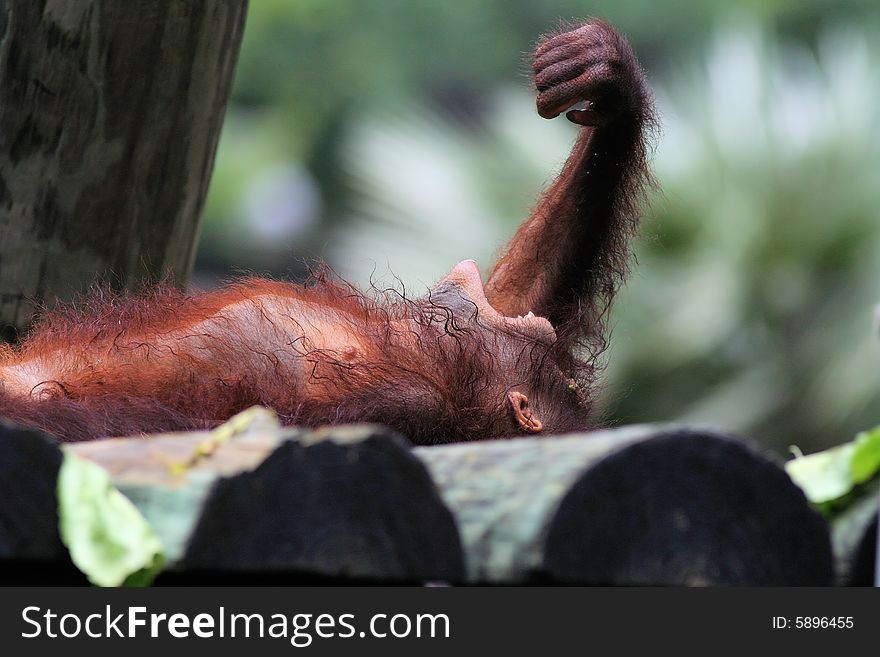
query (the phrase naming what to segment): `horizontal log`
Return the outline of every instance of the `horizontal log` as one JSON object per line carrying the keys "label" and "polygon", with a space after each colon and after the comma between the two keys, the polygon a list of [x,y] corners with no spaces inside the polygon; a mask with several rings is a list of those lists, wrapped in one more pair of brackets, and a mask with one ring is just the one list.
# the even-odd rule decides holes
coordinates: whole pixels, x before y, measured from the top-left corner
{"label": "horizontal log", "polygon": [[850,502],[845,510],[835,516],[831,521],[831,536],[837,583],[844,586],[875,586],[878,554],[878,515],[880,515],[880,482],[876,481],[872,484],[868,485]]}
{"label": "horizontal log", "polygon": [[59,537],[56,495],[56,482],[62,459],[61,451],[53,440],[34,430],[16,426],[0,418],[0,560],[15,560],[42,562],[70,562],[67,553]]}
{"label": "horizontal log", "polygon": [[611,585],[826,585],[832,583],[832,562],[827,526],[774,458],[746,441],[712,431],[647,425],[564,437],[538,438],[419,448],[414,452],[425,462],[458,523],[467,559],[469,583],[557,582]]}
{"label": "horizontal log", "polygon": [[[335,427],[314,431],[284,429],[260,412],[240,416],[217,431],[81,443],[65,448],[106,468],[114,485],[133,501],[160,539],[173,573],[287,574],[411,582],[437,581],[504,584],[549,582],[601,584],[702,585],[825,585],[833,581],[828,527],[772,457],[747,442],[716,432],[667,426],[644,426],[561,437],[492,441],[411,449],[400,437],[378,426]],[[54,489],[61,457],[58,447],[34,432],[4,425],[0,434],[0,551],[0,559],[63,563],[67,557],[56,530]]]}
{"label": "horizontal log", "polygon": [[[451,514],[443,504],[423,464],[413,456],[406,441],[381,426],[363,425],[311,431],[282,428],[263,413],[248,413],[212,432],[105,440],[69,445],[64,448],[105,468],[114,486],[133,502],[159,538],[172,571],[230,574],[281,574],[407,582],[463,580],[463,560],[460,542]],[[20,464],[17,477],[4,480],[6,494],[0,500],[0,519],[9,519],[13,529],[0,537],[0,545],[9,546],[1,556],[6,559],[67,558],[58,540],[54,487],[61,458],[58,448],[34,433],[14,429],[0,433],[0,455],[11,455],[9,470]],[[20,546],[37,542],[53,547],[24,551]],[[48,453],[50,466],[31,466]],[[23,499],[34,500],[26,510],[16,509]]]}

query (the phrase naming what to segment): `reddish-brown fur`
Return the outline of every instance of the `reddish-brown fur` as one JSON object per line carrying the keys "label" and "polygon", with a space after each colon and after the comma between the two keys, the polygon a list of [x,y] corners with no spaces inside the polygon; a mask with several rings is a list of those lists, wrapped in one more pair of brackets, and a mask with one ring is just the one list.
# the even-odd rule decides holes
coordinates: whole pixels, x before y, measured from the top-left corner
{"label": "reddish-brown fur", "polygon": [[[285,423],[307,425],[359,421],[383,422],[421,443],[576,430],[589,426],[596,361],[605,345],[605,314],[628,265],[628,240],[636,228],[638,206],[649,178],[645,157],[645,133],[652,123],[651,97],[629,44],[608,24],[596,20],[546,37],[536,51],[535,67],[539,113],[548,119],[580,100],[590,101],[586,110],[570,110],[567,118],[584,126],[565,167],[494,266],[484,293],[471,265],[463,263],[420,299],[408,300],[393,292],[366,295],[321,273],[304,286],[250,278],[213,292],[187,296],[165,286],[139,297],[94,293],[78,308],[72,306],[45,313],[20,346],[0,348],[0,415],[37,427],[67,440],[211,427],[252,404],[273,407]],[[555,336],[544,319],[512,319],[531,310],[551,321]]]}

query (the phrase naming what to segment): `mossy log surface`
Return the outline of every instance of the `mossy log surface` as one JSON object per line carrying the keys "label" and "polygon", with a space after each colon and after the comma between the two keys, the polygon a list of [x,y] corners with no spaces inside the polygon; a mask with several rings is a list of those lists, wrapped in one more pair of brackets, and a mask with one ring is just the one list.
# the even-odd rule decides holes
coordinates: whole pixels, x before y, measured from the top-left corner
{"label": "mossy log surface", "polygon": [[538,438],[421,448],[415,452],[426,463],[445,501],[455,514],[464,545],[470,583],[555,582],[613,585],[826,585],[832,583],[832,563],[827,526],[774,458],[746,441],[710,430],[647,425],[554,438]]}

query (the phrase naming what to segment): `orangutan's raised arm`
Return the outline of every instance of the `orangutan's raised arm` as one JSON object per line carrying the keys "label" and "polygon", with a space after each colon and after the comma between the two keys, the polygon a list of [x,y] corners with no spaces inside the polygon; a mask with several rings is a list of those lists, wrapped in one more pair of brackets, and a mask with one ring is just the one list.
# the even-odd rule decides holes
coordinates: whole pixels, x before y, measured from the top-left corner
{"label": "orangutan's raised arm", "polygon": [[507,316],[525,315],[531,311],[550,320],[561,337],[602,338],[604,312],[627,271],[629,256],[628,240],[637,228],[640,202],[651,179],[646,162],[646,133],[654,123],[651,95],[630,45],[609,23],[592,19],[579,27],[547,36],[536,49],[534,63],[538,113],[549,120],[575,105],[585,104],[584,108],[567,111],[566,118],[582,126],[570,156],[559,174],[493,267],[485,291],[492,306]]}

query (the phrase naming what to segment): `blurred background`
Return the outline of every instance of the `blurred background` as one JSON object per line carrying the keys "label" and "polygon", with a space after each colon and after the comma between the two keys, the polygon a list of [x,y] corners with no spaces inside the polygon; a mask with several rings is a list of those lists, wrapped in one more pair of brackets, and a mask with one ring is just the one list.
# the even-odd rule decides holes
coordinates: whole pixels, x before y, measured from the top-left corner
{"label": "blurred background", "polygon": [[257,0],[251,3],[235,87],[220,145],[203,227],[194,282],[206,288],[243,270],[301,280],[309,263],[324,259],[342,276],[359,285],[398,286],[416,297],[461,259],[475,257],[484,271],[564,160],[576,133],[572,124],[538,118],[529,84],[528,54],[540,33],[564,20],[596,15],[612,21],[630,38],[655,90],[663,127],[652,159],[662,188],[653,199],[636,247],[638,266],[616,304],[602,403],[612,424],[673,420],[711,424],[751,436],[783,454],[794,444],[806,453],[851,439],[855,432],[880,423],[880,344],[872,315],[880,297],[880,33],[880,5],[874,0],[672,0],[658,4],[641,0],[418,0]]}

